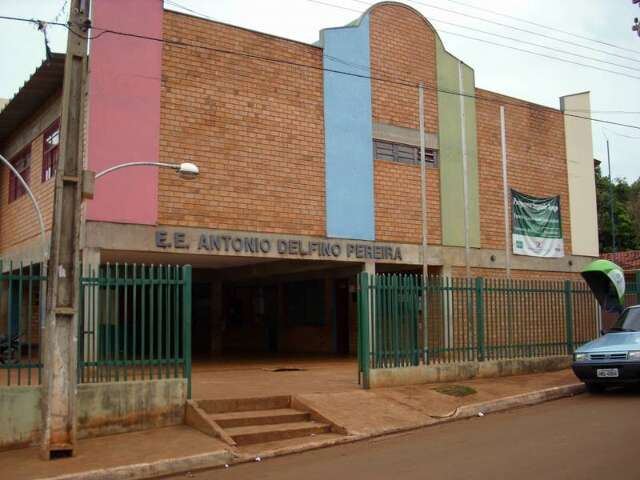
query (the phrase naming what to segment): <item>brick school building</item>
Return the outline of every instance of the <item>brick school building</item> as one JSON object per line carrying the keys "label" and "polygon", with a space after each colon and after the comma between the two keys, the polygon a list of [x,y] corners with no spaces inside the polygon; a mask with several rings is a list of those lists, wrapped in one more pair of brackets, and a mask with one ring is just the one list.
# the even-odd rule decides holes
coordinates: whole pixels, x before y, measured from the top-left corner
{"label": "brick school building", "polygon": [[[475,87],[474,69],[449,53],[430,21],[407,5],[386,1],[373,6],[351,24],[322,30],[317,43],[308,44],[163,9],[161,0],[128,2],[94,1],[93,27],[137,35],[105,34],[91,42],[86,103],[86,167],[97,172],[117,164],[135,161],[192,162],[201,169],[197,178],[186,181],[170,170],[145,167],[124,169],[96,181],[95,197],[86,207],[84,263],[193,264],[193,353],[205,357],[231,354],[300,353],[349,354],[356,350],[356,275],[363,270],[380,273],[423,272],[419,84],[424,84],[424,126],[426,178],[427,259],[429,275],[506,277],[508,264],[514,279],[576,279],[581,268],[599,254],[590,122],[570,113],[589,111],[589,93],[562,96],[557,110]],[[47,228],[51,227],[53,182],[56,172],[64,58],[55,56],[34,73],[0,113],[0,150],[27,180],[43,210]],[[10,261],[41,262],[38,226],[25,192],[6,168],[0,170],[0,252],[7,270]],[[557,197],[561,251],[550,257],[513,254],[511,190],[537,198]],[[501,106],[505,109],[506,183],[503,177]]]}

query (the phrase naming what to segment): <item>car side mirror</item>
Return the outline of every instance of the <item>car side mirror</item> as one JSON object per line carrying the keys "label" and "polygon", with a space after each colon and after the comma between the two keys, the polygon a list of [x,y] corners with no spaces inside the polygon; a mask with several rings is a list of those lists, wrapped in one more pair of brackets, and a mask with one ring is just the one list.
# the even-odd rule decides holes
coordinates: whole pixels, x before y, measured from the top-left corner
{"label": "car side mirror", "polygon": [[607,330],[603,328],[600,331],[601,336],[607,334]]}

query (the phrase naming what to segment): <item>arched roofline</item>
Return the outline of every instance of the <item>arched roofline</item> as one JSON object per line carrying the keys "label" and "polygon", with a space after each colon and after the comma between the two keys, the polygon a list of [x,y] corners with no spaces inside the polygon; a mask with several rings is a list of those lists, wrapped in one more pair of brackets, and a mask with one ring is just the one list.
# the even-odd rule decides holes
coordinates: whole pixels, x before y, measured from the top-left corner
{"label": "arched roofline", "polygon": [[445,53],[455,58],[473,70],[471,67],[447,50],[443,41],[437,30],[429,20],[419,11],[413,7],[404,3],[393,1],[382,1],[372,5],[363,12],[358,18],[346,25],[338,27],[333,27],[325,28],[320,30],[320,37],[317,43],[318,46],[324,46],[324,32],[332,30],[335,30],[347,28],[358,28],[361,24],[364,18],[378,8],[384,6],[397,6],[408,10],[412,13],[419,17],[434,34],[442,46]]}

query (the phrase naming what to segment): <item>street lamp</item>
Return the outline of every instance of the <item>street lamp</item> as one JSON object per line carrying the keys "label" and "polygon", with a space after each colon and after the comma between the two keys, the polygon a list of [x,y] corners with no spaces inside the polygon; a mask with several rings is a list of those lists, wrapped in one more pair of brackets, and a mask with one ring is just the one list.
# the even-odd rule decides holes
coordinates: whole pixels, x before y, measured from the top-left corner
{"label": "street lamp", "polygon": [[[4,156],[0,155],[0,159],[16,177],[26,192],[31,202],[36,213],[39,225],[42,246],[42,257],[41,276],[47,277],[48,255],[49,247],[46,238],[45,224],[41,210],[33,193],[28,184],[25,180],[15,168]],[[167,168],[174,169],[183,179],[194,179],[199,173],[199,169],[196,164],[185,162],[178,164],[155,162],[129,162],[114,166],[100,172],[95,175],[96,179],[114,171],[127,167],[140,166],[155,166],[161,168]],[[40,316],[41,326],[44,326],[45,293],[45,289],[41,287],[40,306]]]}
{"label": "street lamp", "polygon": [[195,164],[186,162],[178,164],[155,162],[128,162],[108,168],[96,174],[95,177],[97,179],[112,172],[128,167],[143,166],[153,166],[161,168],[167,168],[174,169],[183,179],[194,179],[199,173],[199,168]]}

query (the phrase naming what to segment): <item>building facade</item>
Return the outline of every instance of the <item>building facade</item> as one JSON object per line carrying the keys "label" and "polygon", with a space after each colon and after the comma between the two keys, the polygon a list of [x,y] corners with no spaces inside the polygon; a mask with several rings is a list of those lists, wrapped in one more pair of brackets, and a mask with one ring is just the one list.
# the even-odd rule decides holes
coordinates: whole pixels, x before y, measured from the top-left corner
{"label": "building facade", "polygon": [[[476,88],[473,69],[449,53],[427,18],[406,5],[392,2],[377,3],[350,25],[322,30],[318,43],[311,45],[162,9],[162,0],[115,2],[95,0],[92,23],[96,29],[110,29],[126,35],[105,34],[91,43],[86,102],[86,164],[94,172],[129,161],[194,162],[200,169],[199,177],[186,182],[170,170],[140,167],[121,170],[97,181],[94,199],[86,204],[84,265],[108,263],[187,264],[194,265],[193,355],[244,352],[354,353],[356,273],[364,271],[383,273],[422,273],[422,235],[419,84],[424,86],[424,136],[426,144],[427,254],[428,274],[461,277],[469,270],[473,276],[506,277],[509,262],[513,279],[571,279],[599,253],[590,122],[564,113],[589,110],[589,93],[563,96],[558,110]],[[56,121],[60,114],[61,60],[57,57],[42,66],[0,113],[0,153],[18,165],[38,198],[50,229],[57,146]],[[510,210],[505,215],[505,188],[536,197],[559,197],[564,255],[553,259],[511,254]],[[38,227],[25,195],[5,167],[0,174],[0,255],[6,260],[40,261]],[[504,181],[500,107],[505,111],[506,185]]]}

